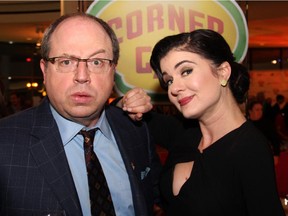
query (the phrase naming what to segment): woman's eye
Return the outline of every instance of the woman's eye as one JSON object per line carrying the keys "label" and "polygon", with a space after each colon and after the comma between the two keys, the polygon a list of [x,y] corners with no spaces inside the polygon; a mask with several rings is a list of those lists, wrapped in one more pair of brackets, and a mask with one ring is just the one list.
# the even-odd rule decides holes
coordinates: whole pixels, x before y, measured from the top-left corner
{"label": "woman's eye", "polygon": [[166,83],[167,86],[171,85],[173,82],[172,78],[170,81],[169,79]]}
{"label": "woman's eye", "polygon": [[173,79],[172,78],[168,76],[164,76],[163,79],[163,81],[167,87],[168,86],[171,85],[173,83]]}
{"label": "woman's eye", "polygon": [[193,70],[192,69],[188,69],[181,72],[181,74],[182,76],[186,76],[192,73]]}

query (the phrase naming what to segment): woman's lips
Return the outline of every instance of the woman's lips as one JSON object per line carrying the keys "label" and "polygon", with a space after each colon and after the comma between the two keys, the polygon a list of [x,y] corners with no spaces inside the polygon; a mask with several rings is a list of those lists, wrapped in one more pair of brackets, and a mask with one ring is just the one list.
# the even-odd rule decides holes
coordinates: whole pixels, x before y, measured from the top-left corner
{"label": "woman's lips", "polygon": [[179,106],[183,106],[189,103],[193,98],[192,96],[188,96],[190,97],[185,97],[179,100],[178,99],[178,103],[181,105]]}

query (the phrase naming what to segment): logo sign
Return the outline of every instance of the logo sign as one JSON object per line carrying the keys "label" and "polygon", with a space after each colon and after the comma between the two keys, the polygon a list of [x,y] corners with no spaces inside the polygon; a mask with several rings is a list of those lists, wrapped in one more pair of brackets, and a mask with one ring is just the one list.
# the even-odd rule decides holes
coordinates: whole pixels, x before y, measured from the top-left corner
{"label": "logo sign", "polygon": [[202,28],[209,29],[219,32],[228,42],[238,62],[242,61],[246,54],[248,46],[248,33],[246,21],[243,13],[241,9],[235,1],[200,1],[190,0],[182,1],[160,0],[156,1],[150,0],[142,0],[137,1],[133,0],[101,0],[92,2],[86,13],[99,17],[107,22],[114,30],[118,38],[120,45],[120,57],[115,76],[116,92],[122,95],[134,87],[140,87],[146,90],[149,94],[154,102],[167,102],[167,94],[160,88],[158,79],[152,70],[149,63],[150,55],[154,45],[161,39],[166,36],[183,32],[187,32]]}

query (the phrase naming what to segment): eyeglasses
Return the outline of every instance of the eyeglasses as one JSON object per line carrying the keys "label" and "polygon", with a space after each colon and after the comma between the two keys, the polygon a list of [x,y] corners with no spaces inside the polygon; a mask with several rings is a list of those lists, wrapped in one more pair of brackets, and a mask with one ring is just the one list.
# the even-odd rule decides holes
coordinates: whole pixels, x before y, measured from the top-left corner
{"label": "eyeglasses", "polygon": [[80,61],[81,62],[86,62],[86,66],[90,72],[95,73],[105,73],[109,70],[112,65],[112,60],[103,58],[79,59],[81,58],[71,57],[60,56],[58,57],[54,57],[46,59],[46,61],[48,61],[56,66],[56,70],[62,73],[66,73],[75,72],[78,67]]}

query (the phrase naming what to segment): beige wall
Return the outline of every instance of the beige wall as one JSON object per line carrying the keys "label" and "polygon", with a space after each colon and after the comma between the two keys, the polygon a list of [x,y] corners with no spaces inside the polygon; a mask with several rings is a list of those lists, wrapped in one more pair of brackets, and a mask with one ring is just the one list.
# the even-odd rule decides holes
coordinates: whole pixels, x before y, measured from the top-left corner
{"label": "beige wall", "polygon": [[251,83],[250,87],[249,96],[256,96],[264,92],[265,98],[271,97],[274,103],[275,101],[276,95],[279,94],[283,94],[288,102],[288,70],[269,70],[267,71],[250,71]]}
{"label": "beige wall", "polygon": [[60,2],[61,14],[62,15],[70,13],[78,12],[79,11],[86,12],[86,11],[89,6],[93,1],[86,1],[82,0],[82,1],[61,0]]}

